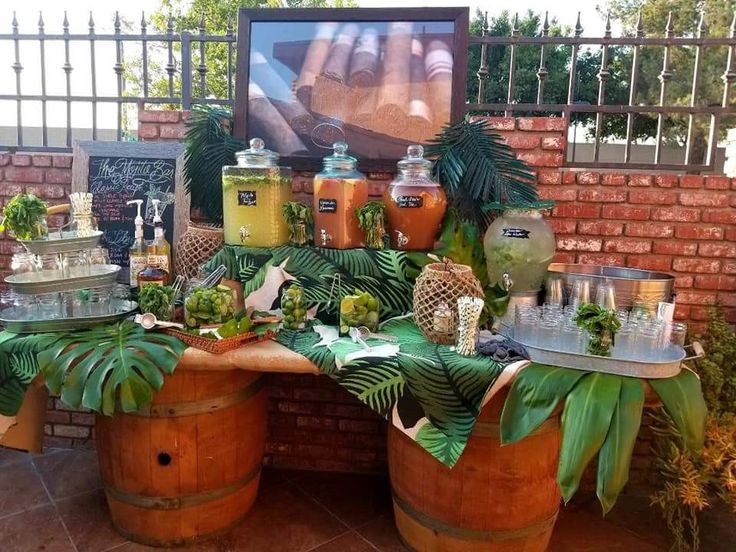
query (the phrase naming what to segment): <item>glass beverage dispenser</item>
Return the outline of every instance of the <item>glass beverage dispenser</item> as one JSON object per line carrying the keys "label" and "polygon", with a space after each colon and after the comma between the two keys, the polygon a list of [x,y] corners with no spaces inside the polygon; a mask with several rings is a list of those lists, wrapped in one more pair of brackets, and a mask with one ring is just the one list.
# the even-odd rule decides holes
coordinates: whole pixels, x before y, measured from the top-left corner
{"label": "glass beverage dispenser", "polygon": [[368,187],[366,177],[356,169],[357,158],[347,155],[347,143],[338,142],[333,145],[334,154],[324,158],[324,169],[314,177],[314,222],[315,234],[314,239],[317,246],[341,249],[363,247],[364,234],[359,226],[355,210],[368,202]]}
{"label": "glass beverage dispenser", "polygon": [[430,174],[432,162],[423,157],[424,151],[422,145],[410,145],[407,150],[407,156],[398,162],[398,175],[385,191],[383,199],[386,206],[391,244],[392,248],[400,250],[432,250],[446,209],[446,194],[439,184],[431,179]]}
{"label": "glass beverage dispenser", "polygon": [[224,240],[226,244],[259,247],[272,247],[287,244],[289,236],[288,228],[282,216],[282,204],[292,200],[292,181],[290,168],[277,166],[278,154],[265,148],[263,139],[253,137],[250,141],[250,148],[236,153],[237,165],[223,167],[223,216]]}

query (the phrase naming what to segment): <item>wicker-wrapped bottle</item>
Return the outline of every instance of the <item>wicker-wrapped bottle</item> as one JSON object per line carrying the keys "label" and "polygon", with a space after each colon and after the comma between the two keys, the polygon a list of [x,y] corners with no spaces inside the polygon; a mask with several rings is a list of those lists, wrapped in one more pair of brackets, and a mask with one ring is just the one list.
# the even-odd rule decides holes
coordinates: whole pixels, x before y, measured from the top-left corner
{"label": "wicker-wrapped bottle", "polygon": [[[476,297],[480,299],[484,298],[483,288],[469,266],[445,262],[426,265],[414,284],[413,307],[415,322],[427,339],[433,343],[446,344],[454,344],[458,323],[457,299],[464,296]],[[444,303],[452,312],[451,332],[436,331],[434,323],[435,313],[439,305]]]}

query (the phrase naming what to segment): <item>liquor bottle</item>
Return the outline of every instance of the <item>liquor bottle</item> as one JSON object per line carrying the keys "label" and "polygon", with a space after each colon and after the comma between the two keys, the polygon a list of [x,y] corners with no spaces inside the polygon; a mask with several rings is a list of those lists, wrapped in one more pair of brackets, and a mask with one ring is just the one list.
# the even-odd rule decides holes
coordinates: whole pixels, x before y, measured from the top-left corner
{"label": "liquor bottle", "polygon": [[147,260],[146,267],[137,274],[137,284],[139,289],[147,285],[158,285],[162,286],[168,284],[170,280],[170,275],[168,271],[162,267],[160,261],[161,257],[157,255],[148,255]]}
{"label": "liquor bottle", "polygon": [[[154,198],[152,202],[154,209],[154,216],[153,220],[154,228],[154,240],[148,244],[147,251],[148,260],[147,265],[151,265],[153,261],[170,276],[171,272],[171,246],[166,239],[162,220],[159,208],[160,200]],[[169,280],[164,283],[168,284]]]}
{"label": "liquor bottle", "polygon": [[137,286],[137,279],[138,273],[142,271],[146,266],[147,262],[147,255],[143,231],[143,219],[141,215],[141,207],[144,200],[138,199],[127,201],[127,205],[131,205],[135,204],[137,207],[137,215],[134,222],[135,226],[134,242],[129,250],[129,284],[132,288]]}

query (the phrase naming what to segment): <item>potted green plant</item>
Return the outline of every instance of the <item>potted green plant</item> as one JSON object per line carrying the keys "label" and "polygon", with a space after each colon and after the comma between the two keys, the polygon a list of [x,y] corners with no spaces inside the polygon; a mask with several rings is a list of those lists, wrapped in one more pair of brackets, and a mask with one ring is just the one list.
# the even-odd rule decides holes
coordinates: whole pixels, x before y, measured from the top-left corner
{"label": "potted green plant", "polygon": [[456,124],[446,126],[425,148],[426,155],[436,161],[433,170],[435,177],[446,190],[448,201],[448,208],[436,253],[443,257],[448,257],[459,263],[469,265],[483,286],[486,294],[486,306],[495,316],[503,316],[508,305],[508,292],[500,287],[490,285],[482,237],[495,217],[491,207],[508,204],[541,205],[535,186],[535,172],[523,161],[518,159],[513,149],[504,142],[502,137],[493,131],[484,119],[466,119]]}
{"label": "potted green plant", "polygon": [[194,277],[199,273],[200,269],[222,246],[224,242],[222,227],[223,198],[222,191],[222,166],[235,164],[235,152],[246,148],[244,142],[233,137],[230,132],[232,125],[232,115],[230,111],[219,107],[205,106],[195,106],[187,123],[185,149],[184,171],[186,190],[191,196],[191,212],[188,228],[181,238],[177,248],[176,272],[187,277]]}
{"label": "potted green plant", "polygon": [[33,194],[27,193],[22,193],[13,197],[3,209],[3,220],[0,226],[0,231],[11,230],[17,239],[24,240],[40,239],[47,237],[48,229],[46,223],[47,204]]}
{"label": "potted green plant", "polygon": [[359,228],[365,233],[365,241],[366,247],[373,249],[384,249],[386,246],[386,239],[387,235],[386,226],[386,207],[384,203],[380,201],[371,201],[354,210],[358,219]]}
{"label": "potted green plant", "polygon": [[615,339],[615,335],[621,327],[621,323],[616,312],[612,310],[607,309],[595,304],[588,303],[580,306],[575,316],[575,321],[577,325],[587,331],[589,338],[587,349],[588,354],[599,356],[611,356],[611,348]]}

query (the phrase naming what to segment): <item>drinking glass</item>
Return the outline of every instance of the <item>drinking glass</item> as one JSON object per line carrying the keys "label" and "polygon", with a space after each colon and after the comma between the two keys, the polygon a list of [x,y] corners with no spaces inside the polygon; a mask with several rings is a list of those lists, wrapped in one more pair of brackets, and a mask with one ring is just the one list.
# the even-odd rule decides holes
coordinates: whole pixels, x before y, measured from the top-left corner
{"label": "drinking glass", "polygon": [[573,324],[565,324],[562,329],[560,341],[560,350],[572,353],[584,353],[586,344],[585,339],[585,332],[580,328]]}
{"label": "drinking glass", "polygon": [[655,361],[659,359],[659,327],[654,324],[645,324],[639,327],[636,337],[636,356],[637,360],[646,361]]}
{"label": "drinking glass", "polygon": [[21,252],[13,254],[11,262],[11,269],[14,275],[16,275],[38,271],[38,269],[36,256],[30,253],[24,252]]}
{"label": "drinking glass", "polygon": [[636,334],[635,327],[629,325],[625,325],[615,334],[614,341],[614,345],[612,349],[612,357],[618,359],[633,360],[636,356]]}
{"label": "drinking glass", "polygon": [[570,299],[570,303],[573,307],[575,311],[579,308],[579,306],[586,303],[590,303],[590,280],[584,279],[578,279],[573,282],[572,294]]}
{"label": "drinking glass", "polygon": [[90,267],[86,253],[81,251],[77,252],[71,252],[63,255],[62,262],[63,265],[68,274],[78,276],[82,276],[89,275],[90,271]]}
{"label": "drinking glass", "polygon": [[48,319],[46,320],[62,318],[64,314],[62,311],[63,301],[62,301],[59,293],[48,293],[44,294],[40,294],[36,296],[37,300],[36,305],[39,319]]}
{"label": "drinking glass", "polygon": [[683,323],[670,322],[665,324],[663,332],[664,334],[663,342],[665,346],[673,346],[681,348],[685,346],[687,331],[687,325]]}
{"label": "drinking glass", "polygon": [[596,304],[601,307],[607,310],[616,310],[615,293],[615,289],[612,283],[607,281],[599,285],[596,292]]}
{"label": "drinking glass", "polygon": [[539,326],[539,346],[548,349],[558,350],[560,344],[559,325],[556,320],[550,318],[541,320]]}
{"label": "drinking glass", "polygon": [[546,291],[545,304],[550,305],[555,305],[562,307],[564,302],[563,287],[563,283],[561,277],[549,277],[546,286]]}
{"label": "drinking glass", "polygon": [[90,250],[89,255],[89,265],[105,265],[109,264],[109,254],[107,249],[102,247],[97,247]]}

